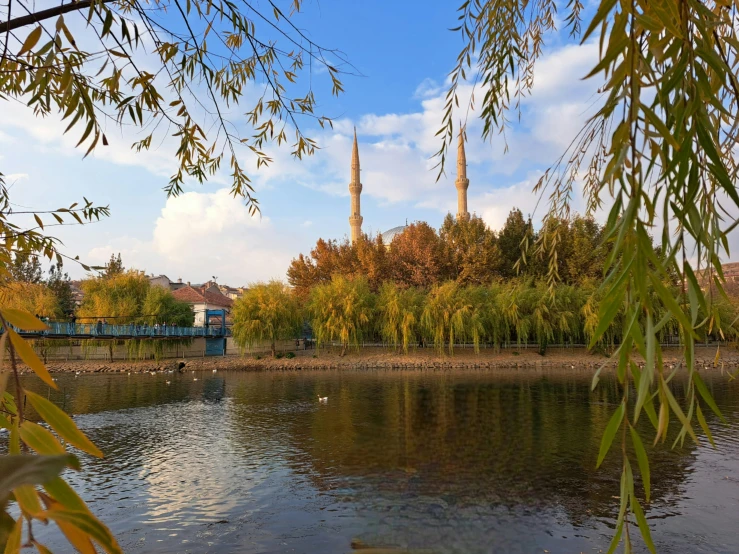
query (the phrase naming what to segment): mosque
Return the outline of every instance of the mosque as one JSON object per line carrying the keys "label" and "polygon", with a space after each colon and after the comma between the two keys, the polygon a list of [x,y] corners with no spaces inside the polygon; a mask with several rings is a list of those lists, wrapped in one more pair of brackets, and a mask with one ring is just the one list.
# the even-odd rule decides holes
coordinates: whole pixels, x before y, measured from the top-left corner
{"label": "mosque", "polygon": [[[351,230],[351,241],[353,245],[362,235],[361,227],[363,220],[360,201],[362,186],[360,179],[360,166],[357,137],[355,128],[351,164],[351,177],[349,187],[351,198],[351,213],[349,219]],[[467,206],[467,190],[469,186],[469,180],[466,173],[467,168],[464,144],[464,133],[460,132],[459,137],[457,163],[457,177],[455,184],[457,190],[458,202],[457,219],[466,219],[470,216]],[[389,245],[397,234],[402,233],[406,226],[402,225],[382,233],[383,244]]]}

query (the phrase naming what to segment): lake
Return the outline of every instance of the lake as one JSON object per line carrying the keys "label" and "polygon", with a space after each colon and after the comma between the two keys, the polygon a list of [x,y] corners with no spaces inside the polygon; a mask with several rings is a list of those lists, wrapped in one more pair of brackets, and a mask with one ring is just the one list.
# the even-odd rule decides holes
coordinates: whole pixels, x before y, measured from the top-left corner
{"label": "lake", "polygon": [[[606,379],[591,393],[589,375],[563,371],[559,373],[427,372],[335,372],[134,374],[57,375],[60,392],[51,391],[34,377],[24,376],[27,387],[50,397],[75,417],[76,422],[107,455],[102,461],[83,456],[84,473],[66,475],[96,513],[113,530],[125,552],[346,553],[360,547],[411,548],[434,553],[562,553],[597,552],[608,547],[619,502],[620,455],[613,452],[598,471],[595,466],[601,433],[620,397],[615,381]],[[728,421],[726,426],[709,417],[719,449],[688,443],[672,451],[667,444],[652,449],[652,501],[647,513],[659,553],[739,553],[739,384],[717,374],[707,381]],[[58,553],[72,550],[54,529],[35,525],[36,536]]]}

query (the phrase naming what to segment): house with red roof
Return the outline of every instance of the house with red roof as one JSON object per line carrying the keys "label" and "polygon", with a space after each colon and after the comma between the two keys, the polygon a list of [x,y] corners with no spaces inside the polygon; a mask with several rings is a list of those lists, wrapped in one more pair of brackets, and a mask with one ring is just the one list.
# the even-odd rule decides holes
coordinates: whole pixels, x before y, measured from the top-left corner
{"label": "house with red roof", "polygon": [[[195,315],[194,326],[205,326],[205,310],[218,310],[225,309],[227,314],[226,321],[226,326],[231,327],[231,319],[229,316],[233,304],[233,300],[222,293],[217,285],[210,283],[200,286],[196,285],[192,286],[188,284],[176,290],[172,293],[175,298],[181,301],[187,302],[191,305]],[[211,317],[209,325],[220,326],[220,319]]]}

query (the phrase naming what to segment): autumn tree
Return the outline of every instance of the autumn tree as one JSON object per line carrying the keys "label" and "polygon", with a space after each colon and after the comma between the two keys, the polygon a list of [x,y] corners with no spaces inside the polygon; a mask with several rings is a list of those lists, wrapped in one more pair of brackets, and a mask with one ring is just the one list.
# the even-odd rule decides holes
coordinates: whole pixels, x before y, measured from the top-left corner
{"label": "autumn tree", "polygon": [[280,340],[292,339],[298,336],[303,321],[299,304],[293,291],[282,282],[274,280],[267,283],[257,283],[250,285],[242,297],[236,300],[233,309],[233,333],[236,343],[242,348],[250,348],[265,341],[270,345],[272,356],[276,356],[276,342]]}
{"label": "autumn tree", "polygon": [[129,271],[108,277],[90,278],[82,281],[80,286],[84,294],[82,303],[78,310],[78,318],[89,323],[93,323],[100,319],[111,318],[111,323],[124,324],[136,322],[143,314],[142,307],[151,286],[147,277],[139,272],[135,271]]}
{"label": "autumn tree", "polygon": [[383,242],[382,235],[379,234],[373,239],[364,234],[355,244],[354,248],[356,252],[356,262],[357,266],[354,272],[355,276],[364,276],[368,281],[370,288],[373,292],[377,292],[382,284],[387,278],[389,267],[389,258],[387,246]]}
{"label": "autumn tree", "polygon": [[452,273],[450,255],[436,231],[425,222],[417,222],[409,225],[400,233],[395,236],[389,246],[388,265],[390,278],[398,284],[408,287],[428,287],[446,280]]}
{"label": "autumn tree", "polygon": [[480,284],[489,283],[497,274],[501,264],[501,257],[495,234],[478,216],[474,215],[468,218],[459,219],[447,214],[440,230],[440,238],[450,256],[452,271],[451,277],[456,279],[461,284]]}
{"label": "autumn tree", "polygon": [[59,303],[57,298],[49,288],[43,283],[39,284],[15,281],[13,281],[0,287],[0,304],[5,308],[10,308],[19,310],[42,317],[56,317],[59,313]]}

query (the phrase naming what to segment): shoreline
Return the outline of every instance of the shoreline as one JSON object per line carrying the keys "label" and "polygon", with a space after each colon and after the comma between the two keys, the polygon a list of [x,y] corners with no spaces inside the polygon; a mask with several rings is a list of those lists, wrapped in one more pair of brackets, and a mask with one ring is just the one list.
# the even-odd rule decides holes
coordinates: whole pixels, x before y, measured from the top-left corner
{"label": "shoreline", "polygon": [[[174,370],[195,371],[229,370],[244,371],[379,370],[420,370],[441,371],[464,370],[575,370],[596,371],[605,361],[607,370],[615,367],[617,360],[603,355],[590,353],[584,348],[558,348],[542,356],[532,349],[505,349],[500,352],[485,349],[476,355],[472,350],[456,350],[453,356],[438,354],[430,349],[412,351],[406,355],[390,349],[377,349],[373,351],[351,351],[342,357],[328,350],[321,350],[317,355],[315,350],[298,351],[295,358],[274,359],[268,356],[260,358],[250,354],[218,357],[152,360],[118,360],[114,361],[88,360],[49,360],[45,367],[52,373],[78,372],[83,373],[137,373]],[[719,363],[714,366],[717,346],[700,346],[695,349],[697,366],[718,370],[739,368],[739,350],[725,346],[720,348]],[[678,347],[662,349],[665,365],[674,363],[680,358],[682,349]],[[21,365],[24,373],[31,371],[28,367]]]}

